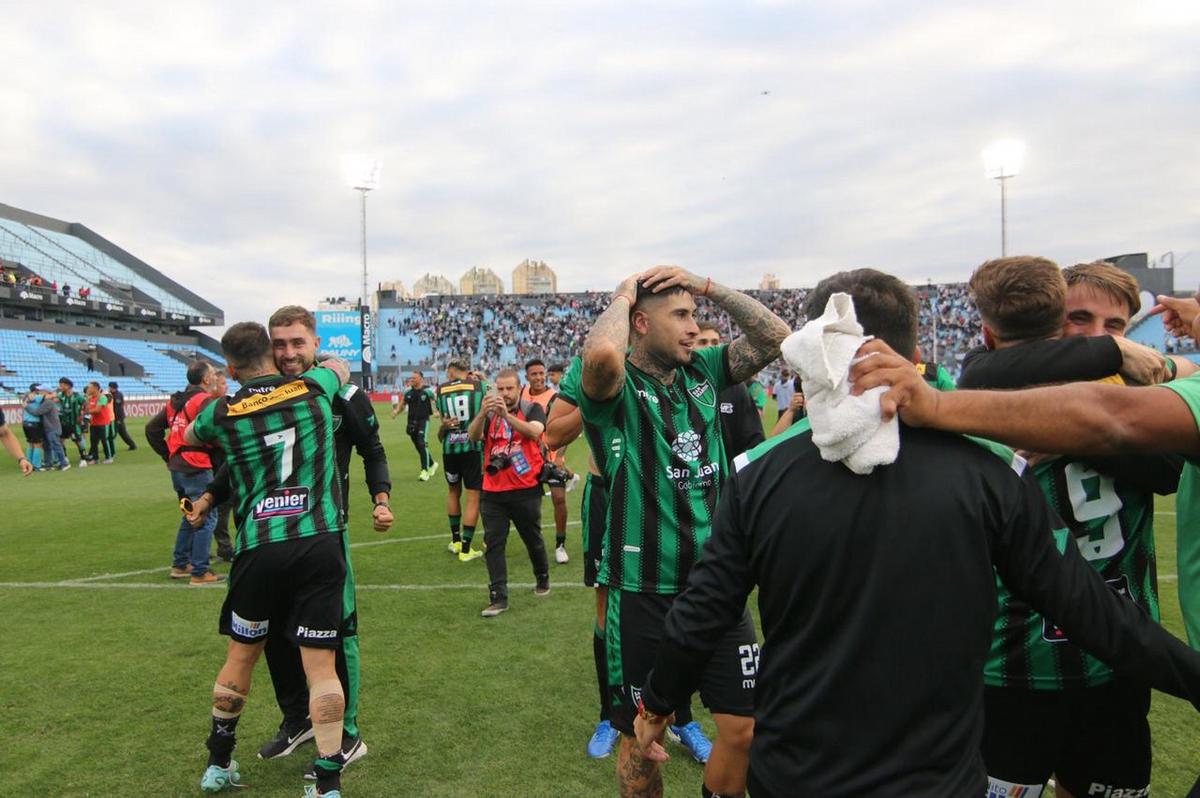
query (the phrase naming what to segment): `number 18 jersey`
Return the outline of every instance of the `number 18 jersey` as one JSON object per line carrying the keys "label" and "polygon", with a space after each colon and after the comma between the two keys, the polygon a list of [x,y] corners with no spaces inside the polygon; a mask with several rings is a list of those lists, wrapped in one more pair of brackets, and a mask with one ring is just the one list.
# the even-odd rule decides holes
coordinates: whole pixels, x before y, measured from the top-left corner
{"label": "number 18 jersey", "polygon": [[208,404],[193,422],[193,434],[202,440],[216,443],[224,450],[230,473],[235,501],[234,516],[238,531],[235,554],[264,544],[344,531],[340,481],[335,456],[331,402],[340,387],[336,375],[327,368],[315,368],[298,377],[275,375],[250,380],[231,398],[222,398]]}
{"label": "number 18 jersey", "polygon": [[482,441],[472,443],[468,438],[467,429],[470,423],[480,411],[486,389],[480,381],[472,379],[460,379],[441,384],[437,387],[436,398],[437,410],[442,417],[457,419],[459,423],[457,429],[447,433],[443,441],[443,450],[445,454],[458,454],[482,451]]}

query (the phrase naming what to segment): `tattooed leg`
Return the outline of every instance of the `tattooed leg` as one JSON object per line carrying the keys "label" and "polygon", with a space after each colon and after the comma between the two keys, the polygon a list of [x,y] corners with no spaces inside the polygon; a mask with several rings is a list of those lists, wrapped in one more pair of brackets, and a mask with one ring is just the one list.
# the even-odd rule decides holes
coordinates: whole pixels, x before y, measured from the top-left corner
{"label": "tattooed leg", "polygon": [[208,764],[228,767],[236,741],[236,727],[249,693],[253,667],[262,649],[262,644],[247,645],[231,640],[226,661],[217,677],[212,694],[212,725],[206,745],[210,753]]}
{"label": "tattooed leg", "polygon": [[620,798],[660,798],[663,794],[663,784],[661,770],[658,763],[645,756],[635,737],[622,734],[617,761],[617,769]]}

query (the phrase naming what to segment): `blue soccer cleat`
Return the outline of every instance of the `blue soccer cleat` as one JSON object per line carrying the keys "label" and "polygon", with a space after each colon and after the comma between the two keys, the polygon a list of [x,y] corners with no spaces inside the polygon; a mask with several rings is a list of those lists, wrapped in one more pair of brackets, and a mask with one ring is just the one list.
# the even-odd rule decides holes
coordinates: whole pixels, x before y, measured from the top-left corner
{"label": "blue soccer cleat", "polygon": [[223,768],[216,765],[209,765],[202,777],[200,784],[201,789],[207,792],[218,792],[226,788],[235,788],[242,787],[238,764],[235,760],[231,760],[227,768]]}
{"label": "blue soccer cleat", "polygon": [[696,761],[702,764],[708,762],[712,749],[712,744],[703,732],[698,722],[693,721],[683,726],[669,726],[669,731],[672,738],[688,750]]}
{"label": "blue soccer cleat", "polygon": [[590,758],[598,759],[608,757],[611,753],[620,735],[608,720],[602,720],[597,725],[594,733],[587,745],[587,753]]}

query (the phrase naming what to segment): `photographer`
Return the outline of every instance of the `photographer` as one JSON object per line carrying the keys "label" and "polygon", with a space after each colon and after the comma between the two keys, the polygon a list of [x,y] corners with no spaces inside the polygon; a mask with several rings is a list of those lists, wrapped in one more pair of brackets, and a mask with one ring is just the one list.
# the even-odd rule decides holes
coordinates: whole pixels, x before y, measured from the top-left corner
{"label": "photographer", "polygon": [[535,597],[549,594],[548,560],[541,530],[541,506],[542,492],[540,481],[543,464],[540,437],[544,429],[545,415],[539,405],[520,403],[520,383],[516,370],[504,369],[498,373],[494,384],[483,401],[481,411],[468,426],[468,437],[473,442],[482,441],[485,470],[480,508],[486,547],[485,560],[489,576],[490,605],[481,612],[482,617],[494,617],[508,609],[506,547],[510,521],[516,528],[528,551],[536,580]]}

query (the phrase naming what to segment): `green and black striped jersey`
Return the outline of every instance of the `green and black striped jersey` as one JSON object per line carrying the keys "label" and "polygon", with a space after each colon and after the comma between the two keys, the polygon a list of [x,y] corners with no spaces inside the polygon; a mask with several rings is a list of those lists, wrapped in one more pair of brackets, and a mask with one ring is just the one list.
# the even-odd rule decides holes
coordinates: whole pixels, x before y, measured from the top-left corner
{"label": "green and black striped jersey", "polygon": [[344,531],[340,480],[335,457],[331,403],[339,388],[338,377],[328,368],[315,368],[298,377],[274,375],[249,380],[232,398],[223,397],[208,404],[193,422],[193,435],[203,441],[216,443],[223,449],[229,467],[235,503],[234,516],[238,531],[235,549],[237,553],[265,544],[301,538],[327,532],[340,533]]}
{"label": "green and black striped jersey", "polygon": [[468,438],[467,427],[479,412],[485,393],[485,389],[482,383],[473,379],[463,379],[448,382],[438,386],[436,393],[437,410],[443,418],[453,418],[459,421],[458,429],[448,432],[442,442],[444,454],[456,454],[482,451],[482,441],[472,443]]}
{"label": "green and black striped jersey", "polygon": [[59,411],[61,424],[64,430],[75,429],[80,423],[85,401],[81,394],[74,392],[68,395],[59,389],[58,394],[60,407]]}
{"label": "green and black striped jersey", "polygon": [[711,534],[712,517],[717,503],[725,462],[716,396],[729,384],[725,345],[696,351],[690,364],[677,369],[672,385],[665,385],[626,360],[624,384],[616,396],[605,402],[593,401],[582,389],[577,393],[586,435],[597,465],[609,486],[608,531],[598,581],[611,587],[632,592],[674,594],[682,591],[689,572]]}
{"label": "green and black striped jersey", "polygon": [[[1100,473],[1084,464],[1065,457],[1034,466],[1033,473],[1049,504],[1068,527],[1054,532],[1060,552],[1072,542],[1114,591],[1138,604],[1156,621],[1160,620],[1153,527],[1153,494]],[[997,578],[999,610],[994,626],[990,653],[985,669],[985,683],[991,686],[1054,690],[1102,685],[1115,677],[1109,667],[1071,643],[1052,620],[1037,613],[1019,599]]]}

